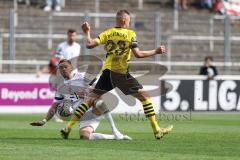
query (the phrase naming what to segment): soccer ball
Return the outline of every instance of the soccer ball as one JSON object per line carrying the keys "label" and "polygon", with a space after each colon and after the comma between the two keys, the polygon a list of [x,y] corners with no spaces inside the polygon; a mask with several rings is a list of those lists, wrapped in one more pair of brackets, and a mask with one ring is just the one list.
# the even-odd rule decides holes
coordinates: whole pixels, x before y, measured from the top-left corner
{"label": "soccer ball", "polygon": [[57,113],[59,117],[63,119],[66,118],[70,117],[72,113],[72,106],[73,106],[72,102],[67,100],[63,100],[57,107]]}

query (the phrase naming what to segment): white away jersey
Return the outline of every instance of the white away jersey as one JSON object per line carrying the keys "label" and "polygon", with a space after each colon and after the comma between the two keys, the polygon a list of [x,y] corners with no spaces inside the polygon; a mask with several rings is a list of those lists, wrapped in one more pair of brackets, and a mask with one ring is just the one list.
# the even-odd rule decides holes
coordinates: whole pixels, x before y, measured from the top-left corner
{"label": "white away jersey", "polygon": [[84,94],[86,89],[89,87],[89,81],[88,81],[79,73],[75,73],[72,79],[68,80],[64,80],[59,84],[57,85],[57,89],[54,100],[54,103],[59,103],[63,100],[69,100],[73,102],[73,103],[78,101],[82,99],[79,96],[79,94]]}

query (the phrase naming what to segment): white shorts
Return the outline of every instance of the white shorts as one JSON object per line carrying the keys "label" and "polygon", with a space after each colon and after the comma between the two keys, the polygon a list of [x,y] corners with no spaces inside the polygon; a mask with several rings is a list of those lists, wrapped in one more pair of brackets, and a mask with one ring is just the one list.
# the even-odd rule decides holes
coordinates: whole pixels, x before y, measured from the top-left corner
{"label": "white shorts", "polygon": [[98,127],[100,122],[103,118],[103,116],[97,116],[92,113],[92,109],[89,109],[80,120],[79,127],[81,129],[85,128],[86,127],[92,127],[94,131],[95,132],[97,128]]}
{"label": "white shorts", "polygon": [[[79,126],[79,130],[80,129],[87,127],[92,127],[94,131],[95,133],[95,131],[99,125],[100,122],[103,118],[103,116],[97,116],[92,113],[92,109],[90,108],[84,115],[80,120]],[[75,111],[78,106],[83,102],[81,101],[76,102],[73,106],[73,110]]]}
{"label": "white shorts", "polygon": [[100,121],[101,120],[94,119],[90,119],[92,120],[84,121],[80,121],[79,125],[79,129],[82,129],[86,127],[92,127],[94,131],[94,133],[99,125]]}

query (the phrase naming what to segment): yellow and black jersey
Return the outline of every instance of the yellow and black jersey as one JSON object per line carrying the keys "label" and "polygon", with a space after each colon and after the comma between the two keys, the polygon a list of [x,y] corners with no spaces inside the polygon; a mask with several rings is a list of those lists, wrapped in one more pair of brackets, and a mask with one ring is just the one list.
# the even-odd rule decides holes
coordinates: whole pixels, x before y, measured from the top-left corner
{"label": "yellow and black jersey", "polygon": [[134,31],[129,29],[123,28],[119,28],[115,27],[117,28],[111,28],[106,30],[100,34],[99,34],[98,38],[95,39],[98,44],[103,44],[105,49],[107,53],[105,62],[103,66],[103,70],[108,69],[114,72],[125,74],[128,70],[128,66],[131,56],[131,49],[137,47],[137,44],[136,35]]}

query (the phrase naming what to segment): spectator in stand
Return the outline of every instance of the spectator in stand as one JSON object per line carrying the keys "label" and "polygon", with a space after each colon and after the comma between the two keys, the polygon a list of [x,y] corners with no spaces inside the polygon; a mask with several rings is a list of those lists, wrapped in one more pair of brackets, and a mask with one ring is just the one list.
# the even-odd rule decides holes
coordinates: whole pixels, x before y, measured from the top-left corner
{"label": "spectator in stand", "polygon": [[201,0],[201,5],[200,3],[201,7],[202,8],[212,9],[213,5],[213,1],[215,0]]}
{"label": "spectator in stand", "polygon": [[53,6],[56,12],[57,10],[57,12],[61,11],[61,0],[46,0],[46,4],[48,4],[44,7],[44,11],[46,12],[50,12],[52,9]]}
{"label": "spectator in stand", "polygon": [[50,74],[50,77],[49,82],[52,89],[56,89],[56,78],[57,70],[58,62],[61,58],[61,56],[57,54],[54,54],[51,58],[48,65],[43,67],[40,71],[37,72],[37,77],[39,77],[43,74],[48,73],[46,74]]}
{"label": "spectator in stand", "polygon": [[213,64],[213,57],[209,56],[206,56],[204,62],[204,67],[203,65],[200,69],[200,73],[198,74],[202,75],[206,75],[208,77],[208,81],[209,80],[213,79],[217,74],[218,76],[218,73],[216,68],[217,67],[213,66],[212,62]]}
{"label": "spectator in stand", "polygon": [[178,5],[179,9],[187,10],[188,8],[187,4],[187,0],[177,0]]}
{"label": "spectator in stand", "polygon": [[30,4],[30,0],[19,0],[16,2],[21,3],[23,3],[27,5],[28,7]]}
{"label": "spectator in stand", "polygon": [[223,5],[221,0],[214,0],[213,5],[212,11],[218,13],[223,14]]}

